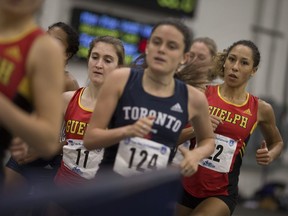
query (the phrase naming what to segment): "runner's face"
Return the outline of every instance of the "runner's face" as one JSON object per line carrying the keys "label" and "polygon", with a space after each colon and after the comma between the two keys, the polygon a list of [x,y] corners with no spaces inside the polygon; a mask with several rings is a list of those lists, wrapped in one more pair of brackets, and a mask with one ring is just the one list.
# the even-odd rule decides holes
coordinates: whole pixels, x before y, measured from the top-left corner
{"label": "runner's face", "polygon": [[185,61],[185,58],[189,56],[184,54],[184,49],[185,47],[183,34],[176,28],[170,25],[162,25],[158,26],[152,34],[146,49],[146,58],[148,66],[153,71],[157,71],[157,73],[174,73],[181,62]]}
{"label": "runner's face", "polygon": [[118,57],[116,51],[116,50],[112,44],[110,44],[102,42],[97,42],[94,46],[88,61],[88,66],[89,78],[93,83],[98,84],[103,84],[104,81],[107,74],[111,72],[113,70],[117,68],[118,64]]}
{"label": "runner's face", "polygon": [[203,64],[208,63],[212,61],[212,57],[209,48],[204,44],[206,43],[200,42],[194,42],[190,49],[190,61],[197,65],[198,64]]}
{"label": "runner's face", "polygon": [[242,45],[238,45],[231,49],[231,50],[227,57],[225,62],[224,75],[225,83],[226,83],[235,87],[238,86],[246,85],[251,76],[256,72],[256,68],[253,67],[253,60],[252,51],[249,47]]}

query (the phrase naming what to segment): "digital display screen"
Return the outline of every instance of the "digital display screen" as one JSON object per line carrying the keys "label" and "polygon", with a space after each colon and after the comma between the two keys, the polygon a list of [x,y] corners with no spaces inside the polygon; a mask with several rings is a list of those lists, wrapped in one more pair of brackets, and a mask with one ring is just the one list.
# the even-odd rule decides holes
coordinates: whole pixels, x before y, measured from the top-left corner
{"label": "digital display screen", "polygon": [[147,41],[150,36],[153,25],[152,24],[142,23],[108,14],[100,13],[83,9],[78,8],[74,8],[72,11],[71,25],[79,32],[79,39],[80,45],[79,50],[76,56],[80,58],[86,59],[88,54],[89,46],[90,43],[95,37],[108,35],[116,37],[121,39],[124,45],[126,57],[125,58],[125,63],[129,64],[142,53],[144,52],[146,47]]}
{"label": "digital display screen", "polygon": [[[121,0],[121,4],[125,4],[130,6],[134,6],[138,8],[144,8],[155,11],[158,13],[166,14],[170,16],[183,17],[188,17],[192,18],[194,15],[196,8],[197,4],[197,0]],[[116,2],[120,2],[120,0],[108,0],[111,1]]]}

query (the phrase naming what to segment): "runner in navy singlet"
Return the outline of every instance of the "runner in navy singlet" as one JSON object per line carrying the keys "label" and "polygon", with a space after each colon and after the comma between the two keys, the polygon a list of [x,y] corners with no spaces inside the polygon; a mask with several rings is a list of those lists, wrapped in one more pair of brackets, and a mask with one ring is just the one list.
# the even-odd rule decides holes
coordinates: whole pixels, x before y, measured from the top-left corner
{"label": "runner in navy singlet", "polygon": [[99,170],[112,170],[122,176],[128,176],[166,167],[173,157],[179,134],[188,121],[192,121],[199,141],[199,146],[192,151],[183,148],[184,159],[180,165],[182,174],[188,176],[197,171],[199,161],[211,154],[214,148],[214,137],[209,116],[207,101],[204,94],[192,87],[174,78],[174,74],[180,64],[186,62],[189,56],[188,52],[191,44],[191,37],[189,28],[180,21],[168,19],[158,23],[153,28],[150,39],[147,45],[145,61],[147,67],[137,69],[121,68],[111,73],[104,84],[88,126],[84,138],[84,146],[88,149],[93,149],[101,147],[105,147],[104,157]]}

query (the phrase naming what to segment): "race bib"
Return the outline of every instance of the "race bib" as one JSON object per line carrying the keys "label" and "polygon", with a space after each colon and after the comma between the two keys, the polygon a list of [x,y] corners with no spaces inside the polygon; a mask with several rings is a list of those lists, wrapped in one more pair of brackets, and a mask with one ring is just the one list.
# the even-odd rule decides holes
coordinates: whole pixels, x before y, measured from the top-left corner
{"label": "race bib", "polygon": [[237,141],[234,140],[228,137],[217,134],[216,133],[215,144],[215,150],[213,154],[207,159],[203,159],[200,163],[200,165],[209,169],[214,170],[218,172],[227,173],[231,170],[230,169],[232,162],[233,156],[235,152],[237,145]]}
{"label": "race bib", "polygon": [[63,145],[63,159],[65,166],[79,175],[87,179],[89,179],[94,178],[94,177],[96,173],[99,168],[99,165],[103,157],[104,150],[102,149],[98,149],[90,151],[86,149],[83,145],[83,140],[71,139],[67,139],[67,145]]}
{"label": "race bib", "polygon": [[175,155],[172,161],[172,164],[175,165],[180,165],[181,161],[185,158],[184,157],[181,152],[180,153],[179,147],[183,147],[189,150],[189,148],[191,144],[190,140],[188,140],[186,141],[180,145],[178,147]]}
{"label": "race bib", "polygon": [[142,138],[136,137],[128,138],[120,141],[113,169],[114,171],[123,176],[129,176],[149,171],[161,169],[166,168],[167,166],[170,154],[170,148],[162,144],[149,140]]}

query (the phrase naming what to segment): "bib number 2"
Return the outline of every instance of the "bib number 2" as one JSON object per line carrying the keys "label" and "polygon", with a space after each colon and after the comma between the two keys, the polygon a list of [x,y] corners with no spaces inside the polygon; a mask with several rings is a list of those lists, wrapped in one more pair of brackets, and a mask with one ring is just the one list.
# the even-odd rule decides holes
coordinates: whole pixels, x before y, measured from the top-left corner
{"label": "bib number 2", "polygon": [[213,154],[208,158],[207,159],[203,159],[200,163],[200,165],[209,169],[214,170],[218,172],[224,173],[228,173],[230,170],[234,154],[236,150],[237,145],[237,141],[234,140],[228,137],[222,135],[216,134],[216,136],[215,143],[216,147]]}

